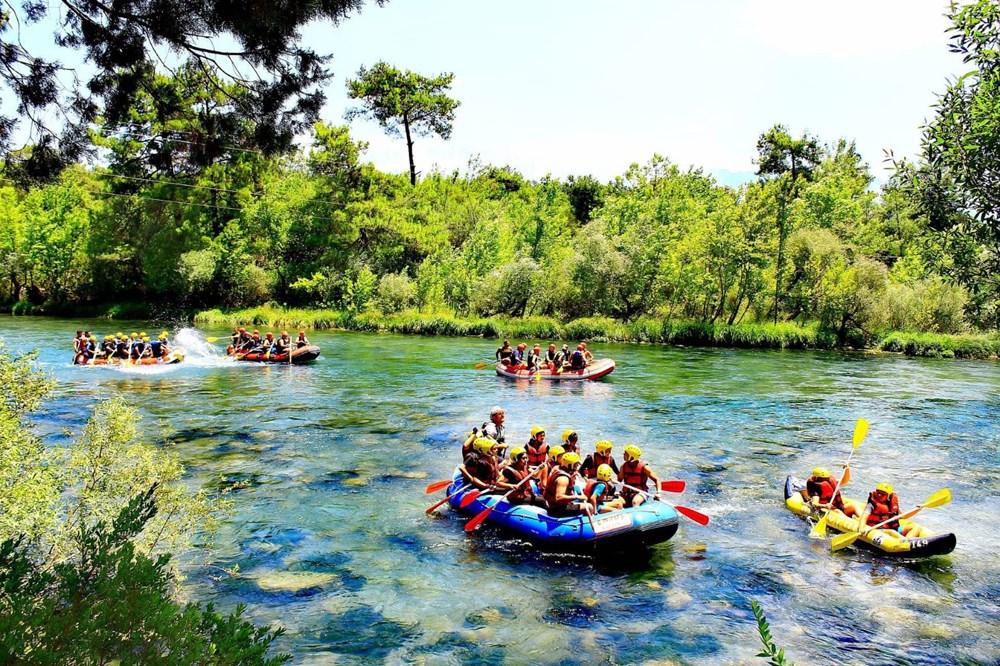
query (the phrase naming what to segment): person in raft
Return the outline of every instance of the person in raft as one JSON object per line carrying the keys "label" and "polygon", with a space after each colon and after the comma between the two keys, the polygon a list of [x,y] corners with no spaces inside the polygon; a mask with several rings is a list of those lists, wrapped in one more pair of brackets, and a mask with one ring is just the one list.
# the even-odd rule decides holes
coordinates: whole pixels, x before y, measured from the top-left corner
{"label": "person in raft", "polygon": [[604,513],[624,508],[624,499],[616,496],[616,490],[612,481],[613,471],[609,465],[601,464],[596,471],[596,478],[587,482],[584,493],[593,507],[594,511],[598,513]]}
{"label": "person in raft", "polygon": [[546,460],[549,448],[545,441],[546,434],[544,429],[539,426],[534,426],[530,432],[530,438],[524,447],[526,451],[527,464],[529,467],[536,468],[543,464]]}
{"label": "person in raft", "polygon": [[306,346],[310,344],[309,340],[306,338],[304,330],[298,330],[298,337],[296,341],[296,348],[300,348]]}
{"label": "person in raft", "polygon": [[499,465],[496,454],[499,450],[499,444],[488,437],[480,437],[475,440],[473,447],[473,452],[466,457],[459,469],[467,485],[471,485],[479,489],[487,489],[497,485]]}
{"label": "person in raft", "polygon": [[545,489],[549,481],[559,468],[561,459],[565,452],[564,448],[560,445],[556,445],[548,448],[548,458],[545,463],[539,466],[539,488]]}
{"label": "person in raft", "polygon": [[287,354],[291,349],[292,342],[287,331],[282,331],[280,337],[275,341],[274,348],[274,353],[279,356]]}
{"label": "person in raft", "polygon": [[[894,492],[893,486],[885,481],[877,485],[874,491],[869,494],[866,506],[858,520],[860,525],[865,525],[863,532],[868,532],[873,527],[885,521],[896,518],[900,513],[898,499]],[[892,520],[878,529],[895,531],[909,538],[918,538],[922,536],[922,530],[917,526],[911,523],[904,526],[900,524],[898,520]]]}
{"label": "person in raft", "polygon": [[[583,514],[591,515],[594,510],[586,495],[575,493],[573,479],[580,462],[580,456],[576,453],[566,453],[561,455],[558,467],[550,474],[545,486],[544,497],[547,503],[549,516],[558,517]],[[562,447],[552,447],[556,449]]]}
{"label": "person in raft", "polygon": [[556,345],[554,344],[550,344],[545,354],[544,361],[545,365],[549,368],[550,371],[554,372],[556,367],[555,363],[557,354]]}
{"label": "person in raft", "polygon": [[566,452],[574,452],[579,453],[578,446],[578,434],[573,429],[567,429],[563,431],[561,438],[563,442],[563,447]]}
{"label": "person in raft", "polygon": [[585,364],[588,366],[593,362],[594,358],[593,354],[587,349],[587,345],[584,341],[583,343],[581,343]]}
{"label": "person in raft", "polygon": [[836,497],[833,496],[837,482],[832,478],[829,470],[824,467],[816,467],[807,481],[806,486],[801,492],[802,496],[815,510],[821,507],[838,509],[848,516],[856,515],[854,507],[846,505],[838,488]]}
{"label": "person in raft", "polygon": [[527,370],[530,372],[535,372],[541,367],[541,345],[535,344],[531,350],[527,353],[526,360]]}
{"label": "person in raft", "polygon": [[509,340],[505,339],[500,347],[495,351],[496,360],[505,365],[509,365],[510,358],[513,352]]}
{"label": "person in raft", "polygon": [[595,445],[596,452],[586,457],[581,468],[581,474],[586,478],[596,478],[597,469],[602,465],[608,465],[612,470],[616,477],[619,473],[619,469],[617,464],[612,455],[613,443],[608,440],[600,440]]}
{"label": "person in raft", "polygon": [[514,489],[507,501],[511,504],[532,504],[537,506],[546,507],[543,498],[535,494],[530,482],[521,482],[533,473],[529,468],[527,452],[524,447],[514,447],[510,452],[510,463],[500,469],[500,480],[497,486],[508,491]]}
{"label": "person in raft", "polygon": [[581,342],[570,356],[570,369],[577,371],[583,370],[587,364],[583,353],[585,348]]}
{"label": "person in raft", "polygon": [[502,448],[506,448],[505,431],[504,423],[505,419],[505,410],[499,406],[494,406],[490,412],[490,418],[488,422],[484,422],[481,429],[483,434],[500,444]]}
{"label": "person in raft", "polygon": [[[656,474],[648,464],[640,460],[642,453],[640,448],[632,443],[624,446],[623,463],[618,473],[618,480],[624,484],[621,493],[625,501],[626,506],[639,506],[649,497],[654,497],[658,495],[660,482]],[[648,481],[653,482],[656,489],[652,495],[648,492]]]}

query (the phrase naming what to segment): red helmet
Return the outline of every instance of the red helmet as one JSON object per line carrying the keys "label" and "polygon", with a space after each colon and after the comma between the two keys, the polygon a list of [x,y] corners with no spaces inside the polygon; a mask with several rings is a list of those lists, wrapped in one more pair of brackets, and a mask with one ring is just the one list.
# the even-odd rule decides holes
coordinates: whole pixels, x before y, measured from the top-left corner
{"label": "red helmet", "polygon": [[246,329],[242,327],[238,329],[240,333],[245,333],[246,331]]}
{"label": "red helmet", "polygon": [[525,343],[521,343],[517,345],[517,349],[522,350],[526,348],[526,344]]}
{"label": "red helmet", "polygon": [[585,347],[582,343],[577,345],[577,350],[581,350],[581,351],[586,348]]}
{"label": "red helmet", "polygon": [[550,344],[549,346],[549,350],[554,350],[556,347],[556,345],[554,344]]}
{"label": "red helmet", "polygon": [[288,332],[286,331],[282,331],[281,336],[284,337],[288,337]]}
{"label": "red helmet", "polygon": [[253,330],[253,335],[259,335],[259,330],[255,330],[257,329]]}
{"label": "red helmet", "polygon": [[587,344],[584,342],[585,343],[581,343],[582,348],[585,349],[587,348]]}
{"label": "red helmet", "polygon": [[266,337],[268,339],[273,339],[273,337],[274,337],[272,332],[267,332]]}
{"label": "red helmet", "polygon": [[300,330],[298,333],[298,334],[300,337],[304,337],[305,333],[303,330]]}
{"label": "red helmet", "polygon": [[539,344],[535,344],[533,348],[536,351],[540,351],[541,348]]}

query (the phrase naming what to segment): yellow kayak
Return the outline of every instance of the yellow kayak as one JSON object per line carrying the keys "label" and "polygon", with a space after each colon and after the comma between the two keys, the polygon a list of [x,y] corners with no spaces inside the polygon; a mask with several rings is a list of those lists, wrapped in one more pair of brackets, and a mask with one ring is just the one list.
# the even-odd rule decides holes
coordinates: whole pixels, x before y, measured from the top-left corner
{"label": "yellow kayak", "polygon": [[[906,519],[900,519],[901,525],[910,525],[919,529],[909,532],[920,536],[907,537],[894,530],[879,529],[860,535],[855,543],[859,544],[893,558],[914,559],[946,554],[953,551],[957,542],[956,537],[953,533],[935,534],[926,528]],[[785,485],[785,508],[804,518],[812,515],[812,509],[804,499],[800,491],[804,489],[806,484],[805,480],[789,476]],[[827,527],[845,533],[859,531],[858,521],[854,517],[849,517],[839,510],[835,509],[827,512]],[[859,515],[864,510],[865,502],[844,497],[844,503],[854,507]]]}

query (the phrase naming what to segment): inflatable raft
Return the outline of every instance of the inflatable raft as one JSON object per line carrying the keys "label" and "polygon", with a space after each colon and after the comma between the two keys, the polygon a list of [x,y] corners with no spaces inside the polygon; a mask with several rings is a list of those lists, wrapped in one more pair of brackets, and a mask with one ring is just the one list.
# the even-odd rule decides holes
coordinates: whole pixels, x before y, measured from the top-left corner
{"label": "inflatable raft", "polygon": [[[501,494],[482,494],[464,508],[460,508],[461,500],[470,489],[456,494],[449,501],[452,507],[473,517],[492,505],[496,507],[485,520],[549,550],[565,552],[619,552],[640,549],[667,541],[676,533],[678,526],[678,514],[670,504],[658,501],[647,502],[639,506],[592,516],[592,522],[584,515],[557,518],[549,516],[546,510],[537,506],[508,504]],[[446,491],[450,495],[461,489],[463,482],[460,473]]]}
{"label": "inflatable raft", "polygon": [[182,350],[177,350],[168,354],[167,356],[158,358],[146,357],[139,359],[129,359],[114,357],[109,359],[103,358],[94,358],[84,362],[80,356],[75,357],[74,364],[78,365],[99,366],[104,365],[113,366],[117,365],[128,366],[142,366],[172,364],[181,363],[184,359],[184,354]]}
{"label": "inflatable raft", "polygon": [[307,345],[295,349],[291,351],[291,362],[288,354],[274,354],[268,355],[264,353],[239,353],[233,356],[234,347],[229,346],[226,353],[237,361],[268,363],[301,364],[313,361],[320,355],[320,348],[316,345]]}
{"label": "inflatable raft", "polygon": [[517,370],[513,370],[508,366],[501,364],[496,365],[496,375],[513,379],[548,381],[591,380],[599,379],[611,373],[615,368],[615,361],[606,358],[593,361],[590,365],[581,370],[574,370],[566,369],[558,373],[553,373],[547,368],[543,368],[537,371],[529,371],[523,366]]}
{"label": "inflatable raft", "polygon": [[[956,536],[952,533],[934,534],[921,526],[921,536],[914,538],[905,537],[894,530],[875,530],[861,536],[854,542],[888,557],[904,559],[916,559],[951,553],[956,545]],[[788,510],[802,517],[810,517],[811,508],[800,493],[806,486],[806,481],[789,475],[786,481],[784,492],[785,505]],[[858,521],[835,509],[828,512],[827,527],[844,533],[858,531]],[[859,514],[864,510],[864,503],[844,497],[844,502],[855,507]],[[901,519],[900,524],[915,524],[911,520]]]}

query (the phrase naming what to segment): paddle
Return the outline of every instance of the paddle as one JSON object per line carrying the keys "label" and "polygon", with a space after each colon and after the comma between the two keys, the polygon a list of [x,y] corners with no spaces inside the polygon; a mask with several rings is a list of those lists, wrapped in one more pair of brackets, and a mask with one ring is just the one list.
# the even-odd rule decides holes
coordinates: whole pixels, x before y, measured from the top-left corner
{"label": "paddle", "polygon": [[488,363],[482,362],[483,363],[479,363],[475,364],[474,368],[477,370],[486,369],[489,365]]}
{"label": "paddle", "polygon": [[528,475],[506,493],[495,503],[485,509],[470,520],[465,526],[465,531],[470,532],[476,529],[496,507],[522,485],[531,479],[533,475]]}
{"label": "paddle", "polygon": [[460,503],[460,508],[465,508],[479,497],[482,493],[487,492],[493,488],[491,487],[484,489],[478,489],[471,491],[464,496],[463,497]]}
{"label": "paddle", "polygon": [[863,418],[859,418],[856,424],[852,440],[852,448],[847,461],[844,467],[845,471],[841,478],[835,486],[830,502],[827,506],[827,511],[813,527],[809,535],[814,538],[822,538],[826,536],[827,517],[831,506],[835,500],[842,486],[848,482],[850,477],[849,470],[851,460],[855,451],[862,443],[868,431],[869,425],[867,421]]}
{"label": "paddle", "polygon": [[207,343],[212,343],[217,342],[220,338],[221,337],[213,336],[209,336],[205,338]]}
{"label": "paddle", "polygon": [[[915,515],[924,508],[934,508],[951,502],[951,494],[949,489],[945,488],[938,491],[933,494],[923,503],[911,510],[892,518],[890,518],[864,530],[864,533],[879,529],[892,522],[897,520],[910,518]],[[863,534],[858,532],[849,532],[844,534],[833,537],[831,541],[831,551],[837,551],[847,547],[854,543]]]}
{"label": "paddle", "polygon": [[471,487],[472,487],[472,484],[466,484],[459,488],[456,492],[449,495],[445,497],[429,507],[425,512],[429,514],[433,513],[436,509],[446,503],[450,499]]}
{"label": "paddle", "polygon": [[445,480],[433,482],[428,485],[425,490],[425,494],[432,494],[437,492],[445,488],[451,484],[453,480]]}
{"label": "paddle", "polygon": [[[689,508],[678,505],[672,505],[678,513],[701,525],[705,526],[709,524],[710,520],[710,516]],[[638,488],[623,483],[622,486],[630,489],[642,494],[648,498],[652,498],[651,494]],[[662,482],[665,483],[673,483],[671,482]]]}

